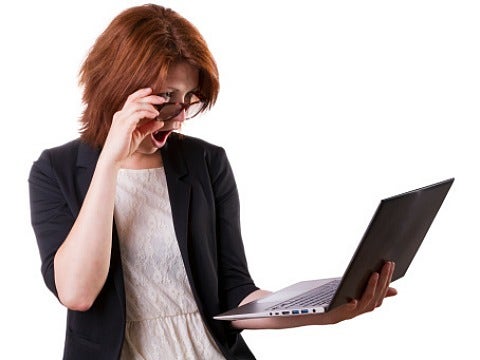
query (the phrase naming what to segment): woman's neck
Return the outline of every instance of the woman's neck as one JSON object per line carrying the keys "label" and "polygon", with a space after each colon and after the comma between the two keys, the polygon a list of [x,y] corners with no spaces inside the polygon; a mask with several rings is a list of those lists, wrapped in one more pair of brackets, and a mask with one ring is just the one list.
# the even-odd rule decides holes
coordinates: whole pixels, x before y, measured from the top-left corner
{"label": "woman's neck", "polygon": [[136,170],[140,169],[159,168],[163,166],[163,162],[162,157],[160,151],[151,154],[147,154],[136,152],[124,161],[121,168],[130,169],[136,169]]}

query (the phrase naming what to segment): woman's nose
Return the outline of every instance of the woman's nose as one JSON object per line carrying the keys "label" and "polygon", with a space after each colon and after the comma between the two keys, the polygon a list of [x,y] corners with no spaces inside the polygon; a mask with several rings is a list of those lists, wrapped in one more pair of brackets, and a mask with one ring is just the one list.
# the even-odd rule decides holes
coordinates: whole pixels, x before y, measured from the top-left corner
{"label": "woman's nose", "polygon": [[181,122],[183,123],[186,119],[186,110],[184,109],[182,109],[179,114],[175,116],[172,120],[177,122]]}

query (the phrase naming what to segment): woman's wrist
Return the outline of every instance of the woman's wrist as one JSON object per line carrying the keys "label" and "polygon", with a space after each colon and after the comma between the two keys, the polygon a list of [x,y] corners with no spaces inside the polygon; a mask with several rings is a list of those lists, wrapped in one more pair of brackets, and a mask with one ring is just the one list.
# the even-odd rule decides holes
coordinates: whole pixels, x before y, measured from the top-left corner
{"label": "woman's wrist", "polygon": [[121,168],[122,162],[123,161],[117,160],[116,160],[103,151],[102,151],[98,159],[96,169],[102,169],[108,172],[112,171],[116,173]]}

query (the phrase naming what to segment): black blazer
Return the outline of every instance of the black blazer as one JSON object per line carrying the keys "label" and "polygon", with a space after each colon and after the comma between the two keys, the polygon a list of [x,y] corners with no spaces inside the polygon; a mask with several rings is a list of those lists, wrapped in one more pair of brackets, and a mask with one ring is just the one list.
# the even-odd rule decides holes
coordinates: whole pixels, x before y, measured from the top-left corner
{"label": "black blazer", "polygon": [[[227,359],[255,359],[237,330],[233,329],[227,322],[213,320],[212,315],[237,306],[242,299],[257,288],[249,275],[240,230],[238,194],[233,174],[224,150],[199,139],[172,134],[161,152],[164,164],[176,235],[190,284],[204,322]],[[77,139],[62,146],[44,151],[32,167],[29,178],[31,213],[31,218],[40,253],[42,263],[41,270],[47,287],[58,297],[54,279],[54,255],[67,236],[78,214],[87,191],[99,156],[100,152]],[[124,338],[125,320],[126,315],[124,285],[118,238],[114,225],[110,268],[106,283],[91,308],[84,312],[68,310],[64,359],[119,359]]]}

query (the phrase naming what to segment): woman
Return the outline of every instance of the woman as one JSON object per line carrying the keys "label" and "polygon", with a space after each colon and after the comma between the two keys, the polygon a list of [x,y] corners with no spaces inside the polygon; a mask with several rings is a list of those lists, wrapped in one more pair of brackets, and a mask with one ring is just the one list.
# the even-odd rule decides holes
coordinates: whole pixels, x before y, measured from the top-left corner
{"label": "woman", "polygon": [[245,328],[284,328],[297,326],[334,323],[357,316],[380,305],[385,297],[396,294],[389,286],[394,264],[387,263],[379,274],[373,274],[362,298],[323,314],[286,318],[242,320],[231,323],[212,320],[215,314],[269,294],[255,285],[249,274],[240,233],[238,196],[233,174],[223,149],[195,138],[176,134],[184,121],[213,106],[217,98],[219,87],[217,66],[202,36],[189,22],[171,10],[154,4],[129,8],[116,17],[94,44],[81,69],[80,82],[84,89],[83,99],[86,106],[82,119],[81,138],[44,152],[33,165],[29,179],[32,221],[41,255],[43,276],[48,287],[68,310],[64,359],[255,359],[239,333]]}

